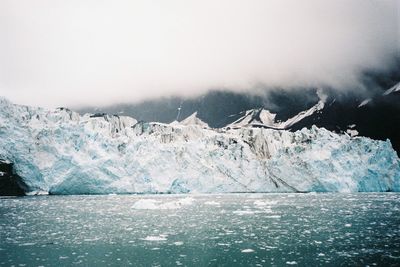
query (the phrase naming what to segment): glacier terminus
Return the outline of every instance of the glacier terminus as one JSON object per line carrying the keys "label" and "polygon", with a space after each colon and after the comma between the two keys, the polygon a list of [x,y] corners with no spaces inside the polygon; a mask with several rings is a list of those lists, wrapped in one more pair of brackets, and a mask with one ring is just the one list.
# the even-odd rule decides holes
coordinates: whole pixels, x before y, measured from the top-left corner
{"label": "glacier terminus", "polygon": [[217,193],[240,192],[375,192],[400,191],[400,161],[389,140],[383,141],[334,133],[323,128],[314,127],[293,132],[287,130],[245,126],[214,129],[209,127],[194,114],[186,120],[169,124],[138,121],[131,117],[101,114],[88,114],[82,115],[64,108],[54,110],[17,105],[0,97],[0,159],[13,163],[14,171],[21,179],[27,194],[80,194],[141,193]]}

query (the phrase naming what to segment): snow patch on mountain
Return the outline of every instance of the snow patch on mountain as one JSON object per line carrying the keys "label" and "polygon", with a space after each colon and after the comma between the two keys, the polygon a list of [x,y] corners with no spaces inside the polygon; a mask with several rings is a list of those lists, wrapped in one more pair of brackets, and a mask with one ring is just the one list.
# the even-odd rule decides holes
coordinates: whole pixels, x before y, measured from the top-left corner
{"label": "snow patch on mountain", "polygon": [[200,126],[201,127],[205,128],[209,128],[209,125],[200,119],[197,115],[197,111],[195,112],[180,122],[180,124],[187,126],[192,125]]}
{"label": "snow patch on mountain", "polygon": [[270,112],[270,111],[263,109],[251,109],[253,110],[248,110],[246,111],[244,116],[235,121],[227,126],[227,127],[234,128],[258,126],[264,126],[272,128],[274,128],[278,127],[278,125],[275,121],[276,114]]}
{"label": "snow patch on mountain", "polygon": [[315,105],[309,109],[301,112],[285,121],[281,122],[276,120],[276,114],[262,108],[258,109],[247,110],[243,116],[227,126],[227,127],[231,128],[250,127],[260,127],[276,129],[282,130],[284,129],[288,129],[300,121],[307,117],[308,117],[317,112],[319,112],[324,108],[327,97],[321,90],[318,90],[317,93],[319,97],[319,101]]}
{"label": "snow patch on mountain", "polygon": [[346,131],[346,133],[350,135],[352,137],[354,137],[360,134],[359,133],[356,129],[355,130],[356,124],[351,124],[347,126],[349,128]]}
{"label": "snow patch on mountain", "polygon": [[386,95],[388,95],[395,92],[399,92],[400,90],[400,82],[396,84],[392,87],[387,90],[383,93],[384,97]]}
{"label": "snow patch on mountain", "polygon": [[352,137],[354,137],[358,135],[360,133],[356,130],[352,129],[347,129],[346,132],[348,134]]}
{"label": "snow patch on mountain", "polygon": [[362,107],[366,105],[373,100],[370,98],[363,100],[358,106],[358,108]]}
{"label": "snow patch on mountain", "polygon": [[353,138],[347,135],[340,135],[321,128],[314,127],[295,132],[262,128],[214,129],[199,127],[195,125],[148,123],[128,117],[99,114],[95,116],[88,114],[81,116],[67,109],[52,110],[15,105],[0,97],[0,158],[14,163],[15,170],[27,186],[29,193],[48,192],[54,194],[160,193],[283,192],[311,192],[400,191],[400,166],[399,160],[389,141],[378,141],[363,137]]}

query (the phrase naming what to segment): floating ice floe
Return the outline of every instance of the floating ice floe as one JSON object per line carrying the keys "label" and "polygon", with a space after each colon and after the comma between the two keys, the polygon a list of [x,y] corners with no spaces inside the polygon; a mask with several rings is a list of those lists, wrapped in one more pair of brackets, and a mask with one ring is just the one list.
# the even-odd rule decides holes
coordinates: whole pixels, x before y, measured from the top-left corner
{"label": "floating ice floe", "polygon": [[165,241],[167,240],[167,236],[165,235],[161,235],[157,236],[148,236],[144,238],[142,238],[142,240],[147,241]]}
{"label": "floating ice floe", "polygon": [[221,205],[219,204],[221,203],[214,201],[207,201],[203,203],[206,205],[217,206]]}
{"label": "floating ice floe", "polygon": [[188,198],[184,198],[173,201],[163,202],[159,200],[151,199],[141,199],[137,201],[133,204],[131,208],[135,209],[152,210],[161,209],[159,210],[177,209],[190,205],[194,202],[193,198],[186,197]]}

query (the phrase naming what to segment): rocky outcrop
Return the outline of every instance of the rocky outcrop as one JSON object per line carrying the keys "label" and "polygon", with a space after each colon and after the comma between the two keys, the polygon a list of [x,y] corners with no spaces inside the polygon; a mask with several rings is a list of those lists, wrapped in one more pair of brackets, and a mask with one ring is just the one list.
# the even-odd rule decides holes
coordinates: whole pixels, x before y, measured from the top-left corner
{"label": "rocky outcrop", "polygon": [[0,159],[0,196],[20,196],[25,195],[25,190],[27,190],[26,184],[25,184],[21,178],[21,177],[14,173],[13,166],[14,165],[10,162],[5,160]]}

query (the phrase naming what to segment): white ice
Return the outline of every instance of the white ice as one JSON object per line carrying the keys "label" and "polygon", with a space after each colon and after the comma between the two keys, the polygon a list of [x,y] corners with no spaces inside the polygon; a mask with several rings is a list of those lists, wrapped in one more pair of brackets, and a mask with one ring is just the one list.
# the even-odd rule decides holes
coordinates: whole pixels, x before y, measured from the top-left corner
{"label": "white ice", "polygon": [[[94,117],[87,114],[82,116],[67,109],[52,110],[15,105],[0,97],[0,158],[14,163],[16,173],[22,177],[29,190],[28,194],[46,193],[59,194],[69,194],[160,193],[211,193],[234,192],[323,192],[400,191],[400,166],[399,159],[389,140],[381,141],[363,137],[352,137],[346,134],[337,134],[322,128],[313,127],[294,132],[270,129],[242,127],[235,129],[211,129],[196,125],[179,123],[175,125],[139,122],[130,117],[109,115]],[[188,206],[189,198],[170,203],[146,202],[136,204],[135,208],[156,209],[170,209]]]}

